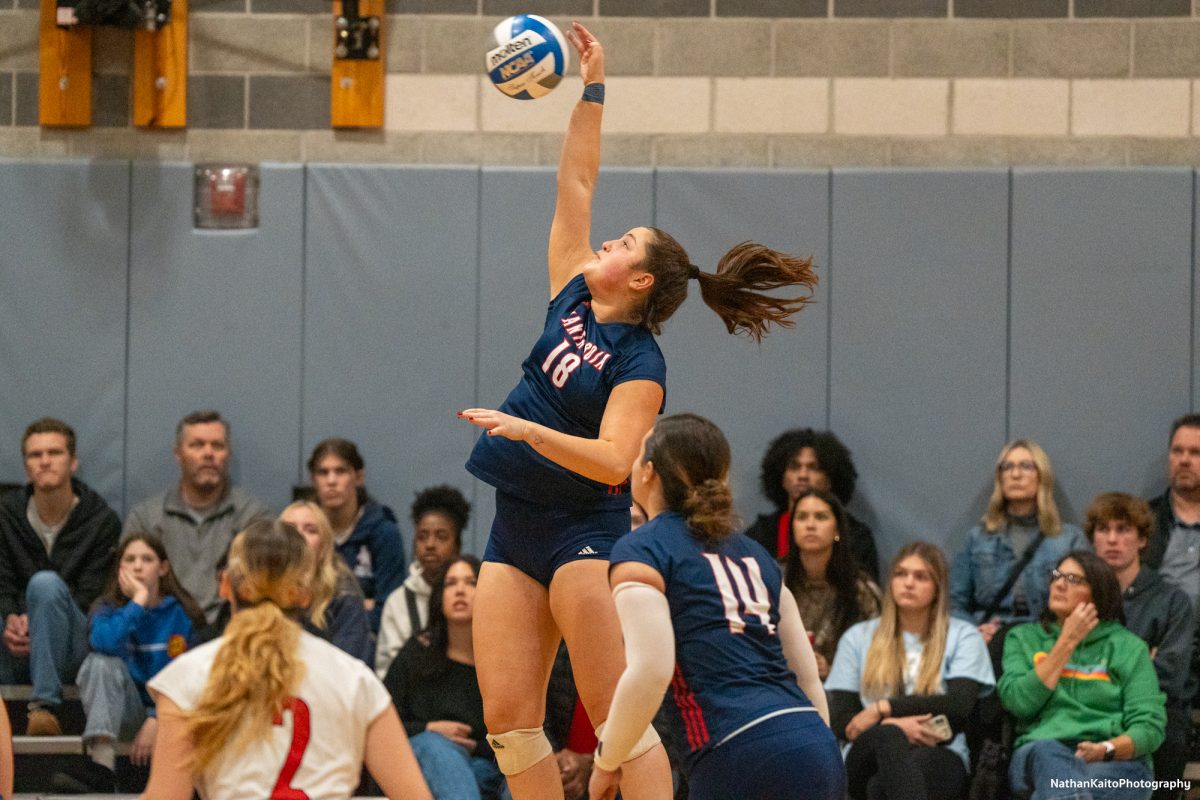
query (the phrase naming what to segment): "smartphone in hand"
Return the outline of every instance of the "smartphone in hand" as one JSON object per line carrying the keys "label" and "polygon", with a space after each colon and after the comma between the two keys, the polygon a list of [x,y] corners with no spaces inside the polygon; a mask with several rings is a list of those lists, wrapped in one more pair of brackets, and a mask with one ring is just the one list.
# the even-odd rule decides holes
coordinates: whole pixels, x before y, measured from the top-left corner
{"label": "smartphone in hand", "polygon": [[942,714],[939,714],[921,724],[933,733],[939,742],[945,742],[953,738],[953,732],[946,716]]}

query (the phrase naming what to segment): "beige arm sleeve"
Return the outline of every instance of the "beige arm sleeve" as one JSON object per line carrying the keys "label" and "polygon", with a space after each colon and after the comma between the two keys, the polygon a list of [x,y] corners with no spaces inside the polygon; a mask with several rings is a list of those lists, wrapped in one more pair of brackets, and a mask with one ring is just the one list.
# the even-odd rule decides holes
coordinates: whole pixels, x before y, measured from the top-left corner
{"label": "beige arm sleeve", "polygon": [[675,660],[674,635],[668,602],[662,591],[643,583],[631,581],[614,586],[613,594],[624,637],[627,666],[617,685],[596,753],[594,764],[605,770],[614,770],[625,760],[646,731],[659,708],[673,673]]}

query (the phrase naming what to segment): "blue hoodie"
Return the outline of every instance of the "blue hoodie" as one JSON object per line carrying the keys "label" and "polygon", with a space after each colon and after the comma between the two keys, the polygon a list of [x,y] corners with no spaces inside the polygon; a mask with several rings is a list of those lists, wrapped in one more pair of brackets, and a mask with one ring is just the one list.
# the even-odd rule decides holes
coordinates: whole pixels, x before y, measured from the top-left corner
{"label": "blue hoodie", "polygon": [[402,585],[407,573],[402,537],[393,510],[374,501],[369,501],[362,507],[362,513],[348,539],[336,548],[358,580],[365,597],[376,600],[370,616],[372,632],[378,632],[383,606],[391,592]]}
{"label": "blue hoodie", "polygon": [[172,660],[185,651],[194,643],[193,623],[174,596],[167,596],[149,610],[131,601],[120,607],[114,607],[107,603],[101,603],[91,615],[89,640],[92,651],[122,658],[137,687],[149,715],[154,716],[154,704],[145,687],[146,683]]}

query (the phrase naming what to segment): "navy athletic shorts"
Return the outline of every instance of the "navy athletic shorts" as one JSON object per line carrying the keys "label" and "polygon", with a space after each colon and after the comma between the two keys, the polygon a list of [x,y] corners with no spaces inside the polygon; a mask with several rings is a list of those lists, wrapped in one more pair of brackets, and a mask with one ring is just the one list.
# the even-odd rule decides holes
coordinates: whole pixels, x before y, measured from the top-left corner
{"label": "navy athletic shorts", "polygon": [[792,800],[799,797],[808,800],[844,800],[847,780],[843,761],[835,736],[815,712],[798,712],[777,716],[753,726],[713,749],[696,763],[689,778],[689,800]]}
{"label": "navy athletic shorts", "polygon": [[566,563],[587,559],[608,560],[615,542],[630,530],[630,509],[592,509],[583,511],[537,504],[497,490],[495,516],[482,561],[507,564],[515,567],[548,588],[556,570]]}

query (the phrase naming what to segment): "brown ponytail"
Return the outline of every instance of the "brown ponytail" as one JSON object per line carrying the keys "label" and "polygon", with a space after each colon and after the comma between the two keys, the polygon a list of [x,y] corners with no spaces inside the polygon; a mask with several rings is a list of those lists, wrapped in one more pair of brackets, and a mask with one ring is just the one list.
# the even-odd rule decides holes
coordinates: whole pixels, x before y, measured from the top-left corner
{"label": "brown ponytail", "polygon": [[272,724],[304,676],[304,664],[295,657],[301,628],[285,612],[308,603],[308,584],[312,571],[312,558],[304,539],[291,524],[274,520],[256,522],[237,536],[231,545],[227,573],[237,610],[227,627],[206,684],[196,707],[188,713],[188,729],[193,745],[192,771],[200,772],[225,750],[238,751],[248,742],[268,735]]}
{"label": "brown ponytail", "polygon": [[[647,255],[642,268],[655,278],[642,314],[642,322],[656,335],[660,333],[662,324],[672,316],[687,296],[687,283],[690,277],[697,278],[703,301],[719,315],[730,333],[744,333],[759,342],[773,324],[789,328],[794,324],[790,317],[812,301],[811,291],[819,282],[810,259],[804,259],[779,252],[758,243],[742,242],[722,256],[714,273],[699,271],[692,265],[685,250],[672,236],[656,228],[650,228],[654,235],[647,245]],[[763,292],[790,286],[805,286],[811,293],[794,297],[774,297]]]}
{"label": "brown ponytail", "polygon": [[680,414],[663,418],[656,424],[645,443],[644,461],[652,462],[656,473],[662,481],[664,498],[669,509],[684,515],[693,534],[713,545],[733,533],[740,526],[733,510],[733,499],[728,480],[731,457],[729,445],[719,428],[709,420],[694,414]]}

